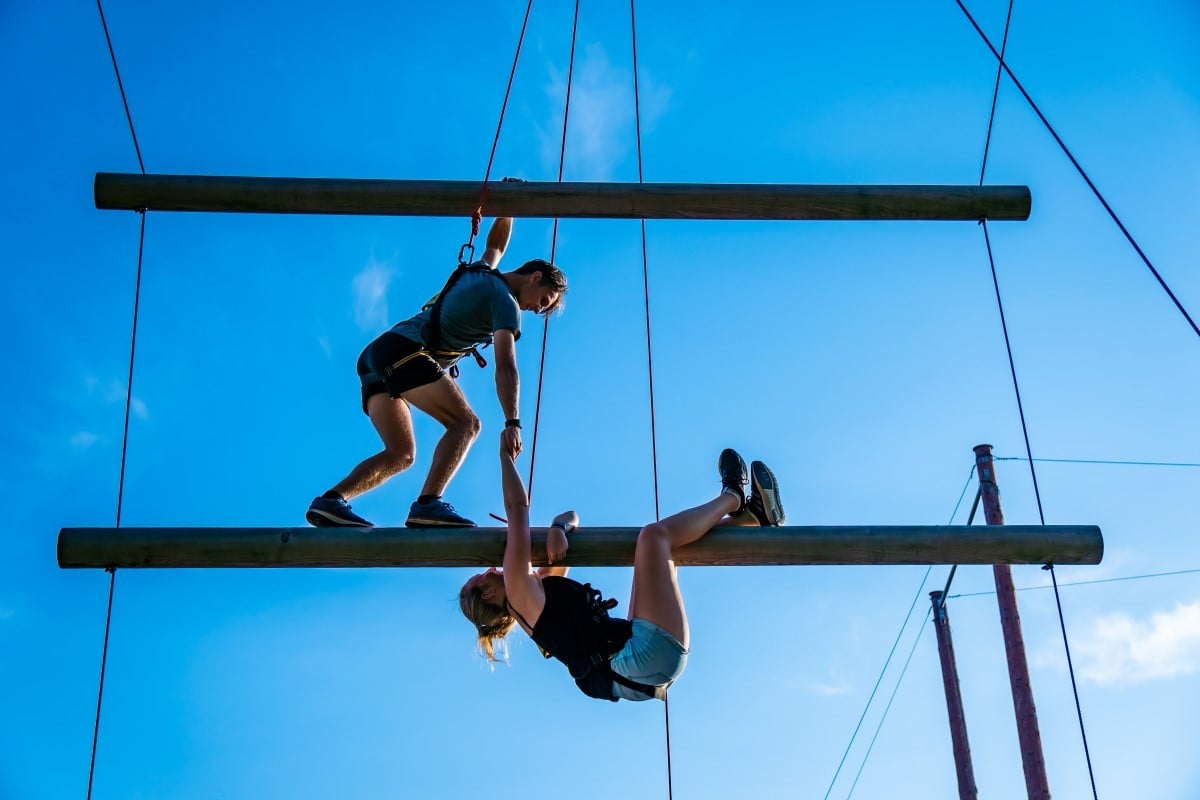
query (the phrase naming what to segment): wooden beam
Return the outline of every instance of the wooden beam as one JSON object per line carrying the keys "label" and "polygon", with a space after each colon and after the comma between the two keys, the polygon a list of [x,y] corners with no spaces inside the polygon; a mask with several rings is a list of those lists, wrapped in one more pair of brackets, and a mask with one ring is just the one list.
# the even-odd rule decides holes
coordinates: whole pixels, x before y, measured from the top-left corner
{"label": "wooden beam", "polygon": [[[501,564],[506,529],[304,528],[64,528],[58,538],[58,559],[61,567],[484,567]],[[1100,529],[1094,526],[898,526],[741,528],[717,528],[699,541],[675,552],[679,566],[722,566],[834,564],[978,564],[1015,563],[1096,564],[1101,560],[1103,545]],[[639,528],[581,528],[572,535],[567,563],[573,566],[631,566]],[[545,528],[533,530],[534,564],[544,564]]]}
{"label": "wooden beam", "polygon": [[[735,184],[510,182],[490,184],[484,211],[489,216],[591,218],[797,220],[1027,220],[1032,199],[1027,186],[958,186],[912,185],[874,186]],[[97,209],[469,217],[480,202],[480,182],[470,181],[233,177],[97,173],[94,188]]]}

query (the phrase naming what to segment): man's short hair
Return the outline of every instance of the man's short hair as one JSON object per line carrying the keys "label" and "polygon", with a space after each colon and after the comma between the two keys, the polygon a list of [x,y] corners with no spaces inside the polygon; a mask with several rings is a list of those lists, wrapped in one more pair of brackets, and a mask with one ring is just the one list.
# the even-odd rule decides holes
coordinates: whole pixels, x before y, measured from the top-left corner
{"label": "man's short hair", "polygon": [[513,271],[513,274],[529,276],[536,272],[540,272],[542,276],[538,284],[550,287],[559,294],[559,298],[551,308],[547,309],[547,313],[557,310],[562,306],[564,297],[568,290],[568,284],[564,273],[556,266],[550,262],[543,259],[533,259],[526,262],[520,267]]}

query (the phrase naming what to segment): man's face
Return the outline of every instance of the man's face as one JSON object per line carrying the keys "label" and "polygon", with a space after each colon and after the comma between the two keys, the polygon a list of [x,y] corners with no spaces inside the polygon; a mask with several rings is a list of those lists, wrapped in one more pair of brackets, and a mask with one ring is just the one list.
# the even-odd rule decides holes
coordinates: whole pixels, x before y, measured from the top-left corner
{"label": "man's face", "polygon": [[555,306],[558,302],[560,293],[551,287],[541,284],[542,272],[534,272],[528,276],[526,281],[518,293],[518,303],[520,308],[525,311],[531,311],[540,314]]}

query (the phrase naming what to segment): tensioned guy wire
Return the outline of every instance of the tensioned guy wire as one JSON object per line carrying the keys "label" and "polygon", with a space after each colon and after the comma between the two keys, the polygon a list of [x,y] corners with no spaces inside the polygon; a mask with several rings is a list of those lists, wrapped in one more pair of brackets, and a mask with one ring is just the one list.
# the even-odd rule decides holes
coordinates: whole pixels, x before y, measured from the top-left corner
{"label": "tensioned guy wire", "polygon": [[998,60],[1000,69],[1005,72],[1054,139],[1113,221],[1196,334],[1200,338],[1200,328],[1178,299],[1112,208],[1035,102],[1005,62],[1002,53],[998,52],[961,0],[954,0],[992,53]]}
{"label": "tensioned guy wire", "polygon": [[[824,796],[825,800],[830,796],[847,758],[851,750],[880,685],[893,658],[904,631],[907,627],[931,572],[933,565],[929,565],[926,570],[916,592],[878,677],[832,777]],[[947,524],[952,524],[975,473],[975,466],[973,463]]]}

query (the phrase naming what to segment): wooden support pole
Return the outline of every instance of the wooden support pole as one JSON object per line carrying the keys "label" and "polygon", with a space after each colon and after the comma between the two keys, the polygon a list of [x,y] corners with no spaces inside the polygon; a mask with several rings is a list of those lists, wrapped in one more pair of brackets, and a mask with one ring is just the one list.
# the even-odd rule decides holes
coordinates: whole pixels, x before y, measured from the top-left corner
{"label": "wooden support pole", "polygon": [[[888,185],[884,186],[733,184],[508,182],[490,184],[483,212],[490,217],[796,220],[1026,220],[1030,214],[1031,198],[1028,186]],[[469,217],[480,203],[479,181],[283,178],[97,173],[94,188],[97,209]]]}
{"label": "wooden support pole", "polygon": [[941,591],[930,592],[932,606],[932,614],[936,633],[950,728],[953,754],[955,762],[960,800],[977,800],[978,795],[974,775],[961,692],[948,615]]}
{"label": "wooden support pole", "polygon": [[[58,558],[61,567],[485,567],[501,564],[506,531],[502,528],[440,529],[376,528],[65,528],[59,533]],[[678,566],[730,566],[828,564],[942,564],[1045,563],[1099,563],[1103,547],[1101,533],[1096,526],[979,526],[893,527],[840,527],[720,528],[674,554]],[[581,528],[573,534],[566,563],[571,566],[632,566],[638,528]],[[534,564],[544,564],[546,528],[533,530]]]}
{"label": "wooden support pole", "polygon": [[[1037,716],[1032,691],[1011,569],[1007,564],[996,563],[993,567],[998,602],[1023,765],[1029,800],[1051,800]],[[974,448],[982,500],[987,526],[1004,526],[994,468],[990,444],[981,444]],[[1061,563],[1054,559],[1048,559],[1046,563]]]}

